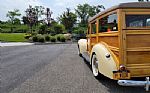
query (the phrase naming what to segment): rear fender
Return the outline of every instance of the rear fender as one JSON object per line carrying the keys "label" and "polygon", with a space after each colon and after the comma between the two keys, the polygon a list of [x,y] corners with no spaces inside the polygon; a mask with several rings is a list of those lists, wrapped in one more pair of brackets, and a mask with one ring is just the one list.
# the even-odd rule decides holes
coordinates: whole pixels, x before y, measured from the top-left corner
{"label": "rear fender", "polygon": [[[107,48],[104,44],[100,43],[95,45],[94,45],[92,49],[91,56],[90,54],[90,59],[92,59],[92,55],[95,54],[96,54],[99,64],[98,65],[99,72],[105,76],[109,78],[113,79],[113,71],[117,71],[117,65],[115,61],[113,56],[111,55],[113,55]],[[91,60],[90,63],[91,65]]]}

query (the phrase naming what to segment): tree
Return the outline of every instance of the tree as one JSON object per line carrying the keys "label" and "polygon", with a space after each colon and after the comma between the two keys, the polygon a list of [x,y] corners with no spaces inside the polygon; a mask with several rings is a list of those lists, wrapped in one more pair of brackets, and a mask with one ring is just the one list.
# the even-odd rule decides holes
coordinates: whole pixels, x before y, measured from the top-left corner
{"label": "tree", "polygon": [[[144,2],[144,0],[138,0],[140,2]],[[145,0],[147,2],[149,2],[149,0]]]}
{"label": "tree", "polygon": [[29,24],[29,21],[27,17],[25,15],[24,17],[23,15],[22,20],[24,24],[25,25]]}
{"label": "tree", "polygon": [[59,18],[58,16],[58,19],[60,22],[61,23],[64,25],[66,30],[67,30],[70,34],[73,27],[77,20],[77,17],[73,12],[72,13],[68,7],[67,9],[62,15],[61,14]]}
{"label": "tree", "polygon": [[145,1],[143,0],[137,0],[140,2]]}
{"label": "tree", "polygon": [[79,4],[77,7],[77,9],[75,9],[76,13],[78,16],[80,20],[81,25],[82,24],[86,24],[89,17],[89,16],[88,12],[89,14],[88,10],[89,12],[89,7],[91,7],[87,4],[82,4],[84,5]]}
{"label": "tree", "polygon": [[96,6],[90,6],[89,8],[89,12],[88,10],[89,17],[92,17],[98,13],[101,12],[101,9],[105,9],[103,5],[100,5]]}
{"label": "tree", "polygon": [[51,8],[46,8],[46,18],[47,24],[49,27],[53,19],[52,20],[51,16],[53,12],[49,9]]}
{"label": "tree", "polygon": [[55,34],[62,34],[65,30],[65,29],[64,25],[60,24],[56,24],[58,25],[54,25],[54,28]]}
{"label": "tree", "polygon": [[21,24],[20,19],[16,18],[14,20],[14,24],[19,25]]}
{"label": "tree", "polygon": [[89,17],[91,17],[95,15],[100,12],[101,12],[101,9],[105,9],[103,5],[93,6],[88,5],[90,4],[82,4],[84,5],[79,4],[77,7],[77,9],[75,9],[76,13],[80,20],[80,24],[83,24],[81,25],[86,26],[86,25],[88,21]]}
{"label": "tree", "polygon": [[14,9],[14,11],[8,11],[7,15],[6,16],[10,18],[10,20],[12,23],[13,25],[15,18],[16,17],[22,15],[20,14],[18,9]]}
{"label": "tree", "polygon": [[[8,11],[7,15],[5,16],[9,17],[10,20],[12,25],[14,25],[14,23],[16,19],[16,17],[22,15],[20,14],[18,9],[14,9],[14,11]],[[13,31],[13,27],[11,25],[11,33]]]}
{"label": "tree", "polygon": [[47,32],[46,33],[47,29],[47,25],[41,25],[39,29],[39,34],[46,34]]}
{"label": "tree", "polygon": [[[32,33],[32,28],[35,25],[35,26],[38,25],[38,21],[40,16],[41,17],[41,15],[43,15],[44,14],[44,7],[43,6],[35,6],[35,7],[29,6],[29,8],[27,8],[25,12],[26,12],[26,16],[28,18],[28,20],[26,20],[27,23],[29,21],[29,26],[30,26],[31,32]],[[25,21],[25,20],[24,21]]]}

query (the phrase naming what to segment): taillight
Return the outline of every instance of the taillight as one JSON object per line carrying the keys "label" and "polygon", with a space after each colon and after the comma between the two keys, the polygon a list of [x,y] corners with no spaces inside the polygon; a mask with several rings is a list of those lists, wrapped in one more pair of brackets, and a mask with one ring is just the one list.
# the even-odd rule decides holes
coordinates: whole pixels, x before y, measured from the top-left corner
{"label": "taillight", "polygon": [[126,67],[124,65],[120,65],[119,70],[122,71],[126,71]]}

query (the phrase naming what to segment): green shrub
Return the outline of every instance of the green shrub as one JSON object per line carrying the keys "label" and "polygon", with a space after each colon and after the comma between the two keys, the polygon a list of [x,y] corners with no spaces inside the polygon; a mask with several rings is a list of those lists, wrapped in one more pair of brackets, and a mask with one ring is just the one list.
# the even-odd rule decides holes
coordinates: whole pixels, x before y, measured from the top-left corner
{"label": "green shrub", "polygon": [[39,34],[46,34],[47,26],[48,25],[41,25],[39,28]]}
{"label": "green shrub", "polygon": [[41,43],[45,42],[45,39],[43,35],[39,34],[37,36],[36,34],[38,41],[39,42],[43,42]]}
{"label": "green shrub", "polygon": [[56,34],[60,34],[64,32],[65,30],[65,29],[64,25],[60,24],[56,24],[58,25],[54,25],[54,30]]}
{"label": "green shrub", "polygon": [[44,37],[40,37],[39,36],[38,41],[44,43],[42,42],[46,42],[45,41]]}
{"label": "green shrub", "polygon": [[46,35],[45,38],[46,41],[50,41],[50,36]]}
{"label": "green shrub", "polygon": [[0,28],[0,34],[2,32],[2,28]]}
{"label": "green shrub", "polygon": [[57,37],[53,36],[50,38],[51,42],[56,42],[56,38]]}
{"label": "green shrub", "polygon": [[60,41],[61,36],[64,36],[61,34],[59,34],[56,36],[58,41]]}
{"label": "green shrub", "polygon": [[24,37],[26,39],[28,39],[33,35],[29,34],[25,34]]}
{"label": "green shrub", "polygon": [[30,35],[35,36],[39,33],[35,32],[31,32],[33,33]]}
{"label": "green shrub", "polygon": [[57,35],[57,40],[60,41],[60,35]]}
{"label": "green shrub", "polygon": [[33,37],[30,37],[28,40],[28,42],[34,42],[33,39]]}
{"label": "green shrub", "polygon": [[61,36],[60,39],[61,42],[65,42],[66,40],[65,36]]}
{"label": "green shrub", "polygon": [[37,36],[33,36],[32,39],[33,42],[38,42],[38,37]]}

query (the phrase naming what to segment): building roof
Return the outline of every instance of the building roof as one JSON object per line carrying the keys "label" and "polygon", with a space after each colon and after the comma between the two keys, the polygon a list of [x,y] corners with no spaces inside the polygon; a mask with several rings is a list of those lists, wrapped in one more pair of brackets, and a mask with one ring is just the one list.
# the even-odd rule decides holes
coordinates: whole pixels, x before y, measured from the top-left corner
{"label": "building roof", "polygon": [[119,5],[115,6],[112,7],[99,13],[96,15],[88,19],[90,20],[88,20],[89,22],[93,20],[99,16],[104,14],[110,11],[117,9],[129,9],[127,8],[132,9],[136,9],[134,8],[138,9],[136,8],[141,9],[150,9],[150,2],[132,2],[128,3],[120,3]]}

